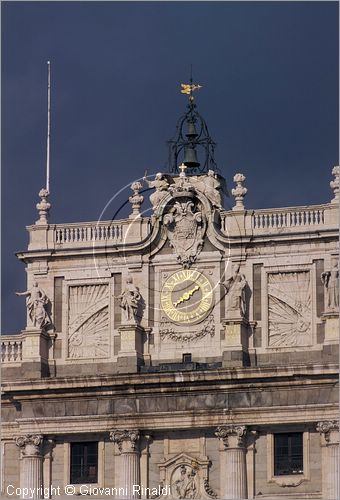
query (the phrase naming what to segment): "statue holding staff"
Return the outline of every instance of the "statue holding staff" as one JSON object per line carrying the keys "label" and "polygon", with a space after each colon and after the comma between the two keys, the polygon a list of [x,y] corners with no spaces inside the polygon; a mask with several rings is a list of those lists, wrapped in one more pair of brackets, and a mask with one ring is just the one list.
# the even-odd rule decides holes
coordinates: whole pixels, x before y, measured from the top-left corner
{"label": "statue holding staff", "polygon": [[24,292],[16,292],[16,296],[26,296],[26,306],[31,320],[34,326],[42,329],[51,323],[50,317],[46,309],[49,302],[48,298],[44,291],[39,287],[37,282],[34,282],[31,289]]}

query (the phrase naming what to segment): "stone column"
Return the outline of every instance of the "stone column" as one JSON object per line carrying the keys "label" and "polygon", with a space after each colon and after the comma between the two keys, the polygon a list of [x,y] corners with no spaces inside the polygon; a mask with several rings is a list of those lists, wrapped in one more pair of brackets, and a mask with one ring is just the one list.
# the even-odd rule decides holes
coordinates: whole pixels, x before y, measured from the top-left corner
{"label": "stone column", "polygon": [[219,439],[221,443],[221,450],[220,490],[220,498],[231,499],[247,499],[247,480],[246,457],[245,437],[246,435],[246,426],[236,425],[225,425],[217,428],[215,434]]}
{"label": "stone column", "polygon": [[118,490],[117,498],[126,499],[131,499],[140,498],[140,495],[136,487],[140,485],[140,452],[139,450],[140,434],[138,430],[115,430],[110,433],[110,439],[117,444],[120,454],[120,472],[119,476],[120,480],[118,485],[115,485]]}
{"label": "stone column", "polygon": [[320,432],[322,440],[322,450],[323,454],[322,465],[322,491],[324,499],[339,499],[339,425],[338,421],[322,421],[317,424],[317,430]]}
{"label": "stone column", "polygon": [[40,499],[44,498],[43,493],[43,476],[42,472],[43,456],[41,451],[43,439],[43,435],[35,435],[27,434],[17,438],[16,443],[21,451],[21,455],[22,465],[20,473],[20,488],[29,488],[30,494],[30,498],[35,499]]}

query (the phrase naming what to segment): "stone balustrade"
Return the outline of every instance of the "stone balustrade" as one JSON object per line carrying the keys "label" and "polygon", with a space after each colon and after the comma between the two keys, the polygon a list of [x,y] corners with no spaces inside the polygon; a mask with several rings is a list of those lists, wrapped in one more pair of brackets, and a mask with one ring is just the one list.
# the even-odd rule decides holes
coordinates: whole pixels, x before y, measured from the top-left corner
{"label": "stone balustrade", "polygon": [[[53,249],[58,250],[96,247],[97,248],[115,245],[121,245],[140,242],[150,234],[151,228],[151,218],[137,216],[133,219],[129,218],[121,220],[95,222],[73,223],[50,225],[36,225],[28,227],[30,237],[29,250]],[[338,217],[337,204],[330,204],[254,210],[226,210],[221,210],[221,231],[235,237],[241,233],[252,236],[271,234],[290,233],[313,231],[323,229],[332,229],[338,227]]]}
{"label": "stone balustrade", "polygon": [[22,352],[23,340],[21,336],[16,335],[6,336],[2,336],[1,343],[1,359],[2,363],[20,362],[22,359]]}
{"label": "stone balustrade", "polygon": [[102,242],[123,243],[129,221],[108,221],[96,223],[71,224],[59,224],[54,226],[54,241],[57,245],[78,244],[97,242],[95,243]]}
{"label": "stone balustrade", "polygon": [[[233,233],[239,228],[244,227],[247,234],[255,236],[270,233],[272,234],[286,232],[303,232],[329,228],[333,226],[336,227],[338,223],[338,219],[337,211],[329,204],[317,205],[253,210],[249,210],[237,212],[233,211],[223,211],[221,214],[221,228],[222,232]],[[235,217],[243,218],[244,222],[240,224],[240,220],[236,226],[233,220]]]}
{"label": "stone balustrade", "polygon": [[279,209],[269,209],[255,210],[252,215],[252,228],[254,231],[263,229],[265,230],[272,229],[305,227],[316,226],[324,225],[324,206],[319,206],[311,207],[299,207]]}
{"label": "stone balustrade", "polygon": [[149,234],[150,228],[150,222],[149,218],[136,217],[135,219],[128,219],[108,221],[94,222],[72,223],[43,225],[41,224],[27,227],[30,237],[29,250],[42,249],[64,249],[100,247],[104,247],[108,245],[122,245],[126,243],[140,242]]}
{"label": "stone balustrade", "polygon": [[[316,229],[326,225],[325,211],[329,205],[316,205],[314,206],[308,206],[254,210],[248,210],[245,215],[249,220],[248,226],[254,235],[267,233],[268,230],[281,232],[285,230],[295,232]],[[97,246],[104,246],[108,243],[117,244],[123,244],[126,240],[127,234],[131,225],[131,220],[125,219],[126,220],[95,222],[76,224],[72,223],[68,224],[60,224],[53,226],[53,239],[54,245],[58,248],[62,248],[78,246],[84,246],[95,244]],[[222,231],[227,231],[227,225],[230,218],[235,216],[235,212],[229,211],[222,211]],[[148,235],[150,228],[150,223],[149,219],[144,219],[144,236]]]}

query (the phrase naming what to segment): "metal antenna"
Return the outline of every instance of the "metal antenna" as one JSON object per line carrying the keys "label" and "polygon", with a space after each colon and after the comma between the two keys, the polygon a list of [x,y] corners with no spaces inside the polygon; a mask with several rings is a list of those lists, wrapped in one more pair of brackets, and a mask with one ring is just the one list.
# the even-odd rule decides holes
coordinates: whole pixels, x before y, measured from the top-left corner
{"label": "metal antenna", "polygon": [[50,148],[51,126],[51,68],[50,61],[47,61],[48,71],[48,112],[47,135],[47,145],[46,168],[46,189],[49,194],[50,190]]}
{"label": "metal antenna", "polygon": [[189,99],[191,103],[193,100],[193,96],[192,94],[193,90],[192,86],[193,87],[192,69],[192,64],[190,64],[190,95]]}

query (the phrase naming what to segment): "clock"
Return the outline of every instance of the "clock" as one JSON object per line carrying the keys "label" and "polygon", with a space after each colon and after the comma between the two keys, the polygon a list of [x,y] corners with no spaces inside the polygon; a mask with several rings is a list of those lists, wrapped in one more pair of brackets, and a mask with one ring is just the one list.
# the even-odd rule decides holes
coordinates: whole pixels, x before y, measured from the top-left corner
{"label": "clock", "polygon": [[184,269],[174,273],[167,278],[163,285],[161,292],[161,307],[168,319],[175,323],[188,325],[200,322],[208,315],[213,305],[213,289],[211,283],[203,274],[196,270],[188,270]]}

